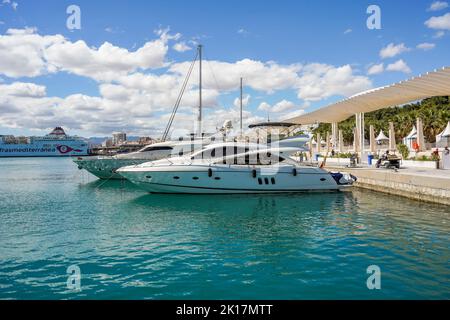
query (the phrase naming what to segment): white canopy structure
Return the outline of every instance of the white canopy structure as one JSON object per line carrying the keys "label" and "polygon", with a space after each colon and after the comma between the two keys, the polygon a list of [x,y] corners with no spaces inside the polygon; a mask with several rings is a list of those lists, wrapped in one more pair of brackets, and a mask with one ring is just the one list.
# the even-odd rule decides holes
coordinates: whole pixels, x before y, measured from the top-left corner
{"label": "white canopy structure", "polygon": [[379,134],[375,140],[378,142],[388,141],[390,139],[383,133],[382,129]]}
{"label": "white canopy structure", "polygon": [[329,123],[334,123],[342,121],[358,113],[363,113],[394,106],[435,96],[443,96],[450,95],[450,67],[446,67],[403,81],[387,86],[374,89],[354,95],[354,96],[307,114],[285,120],[289,122],[300,124]]}

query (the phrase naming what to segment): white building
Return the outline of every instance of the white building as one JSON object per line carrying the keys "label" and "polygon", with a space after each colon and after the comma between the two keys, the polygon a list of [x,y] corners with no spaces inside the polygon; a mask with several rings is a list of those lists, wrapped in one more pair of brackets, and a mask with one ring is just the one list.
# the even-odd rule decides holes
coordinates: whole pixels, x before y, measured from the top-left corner
{"label": "white building", "polygon": [[126,133],[122,132],[116,132],[112,134],[112,141],[113,145],[119,145],[127,141]]}

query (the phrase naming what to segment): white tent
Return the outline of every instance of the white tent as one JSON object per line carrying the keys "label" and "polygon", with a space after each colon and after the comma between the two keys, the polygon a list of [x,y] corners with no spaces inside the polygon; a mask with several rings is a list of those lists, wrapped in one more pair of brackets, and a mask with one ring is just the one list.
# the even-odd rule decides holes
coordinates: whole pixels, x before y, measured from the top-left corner
{"label": "white tent", "polygon": [[404,139],[411,140],[416,139],[417,137],[417,130],[415,126],[414,125],[411,131],[407,137]]}
{"label": "white tent", "polygon": [[450,120],[443,132],[436,136],[436,147],[443,147],[450,146]]}
{"label": "white tent", "polygon": [[379,143],[383,142],[384,141],[389,141],[389,139],[383,132],[383,130],[381,130],[379,134],[375,140]]}
{"label": "white tent", "polygon": [[447,138],[445,137],[450,137],[450,121],[449,121],[446,128],[440,135],[442,137]]}
{"label": "white tent", "polygon": [[410,151],[414,150],[415,143],[417,143],[417,131],[416,126],[413,125],[413,127],[410,133],[403,139],[403,143],[407,146]]}

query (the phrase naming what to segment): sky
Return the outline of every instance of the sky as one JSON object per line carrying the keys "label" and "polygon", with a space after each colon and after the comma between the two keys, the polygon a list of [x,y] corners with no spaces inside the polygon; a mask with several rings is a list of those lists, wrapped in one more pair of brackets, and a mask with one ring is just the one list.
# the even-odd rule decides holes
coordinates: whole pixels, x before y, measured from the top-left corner
{"label": "sky", "polygon": [[[63,126],[69,133],[87,137],[109,135],[114,131],[124,131],[132,135],[159,137],[165,127],[198,44],[204,45],[203,78],[204,131],[213,131],[229,119],[239,128],[239,78],[244,80],[244,126],[270,118],[271,121],[281,120],[312,111],[360,92],[406,79],[450,64],[450,7],[448,2],[431,0],[361,1],[318,1],[197,0],[131,1],[0,0],[0,134],[31,135],[45,134],[55,126]],[[198,70],[196,66],[174,122],[175,129],[191,131],[195,128],[198,102]],[[368,9],[372,5],[378,6],[379,15]],[[79,19],[72,9],[74,4],[80,11]]]}

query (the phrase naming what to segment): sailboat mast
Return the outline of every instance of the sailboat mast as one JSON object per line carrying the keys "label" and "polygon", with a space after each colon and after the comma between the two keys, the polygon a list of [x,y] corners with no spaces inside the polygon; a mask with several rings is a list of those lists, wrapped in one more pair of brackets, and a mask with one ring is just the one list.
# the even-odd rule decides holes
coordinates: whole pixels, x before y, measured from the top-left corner
{"label": "sailboat mast", "polygon": [[198,121],[198,133],[197,133],[201,138],[202,134],[202,45],[198,45],[199,66],[199,102]]}
{"label": "sailboat mast", "polygon": [[241,76],[240,81],[240,133],[242,136],[243,132],[242,113],[243,111],[243,79]]}

